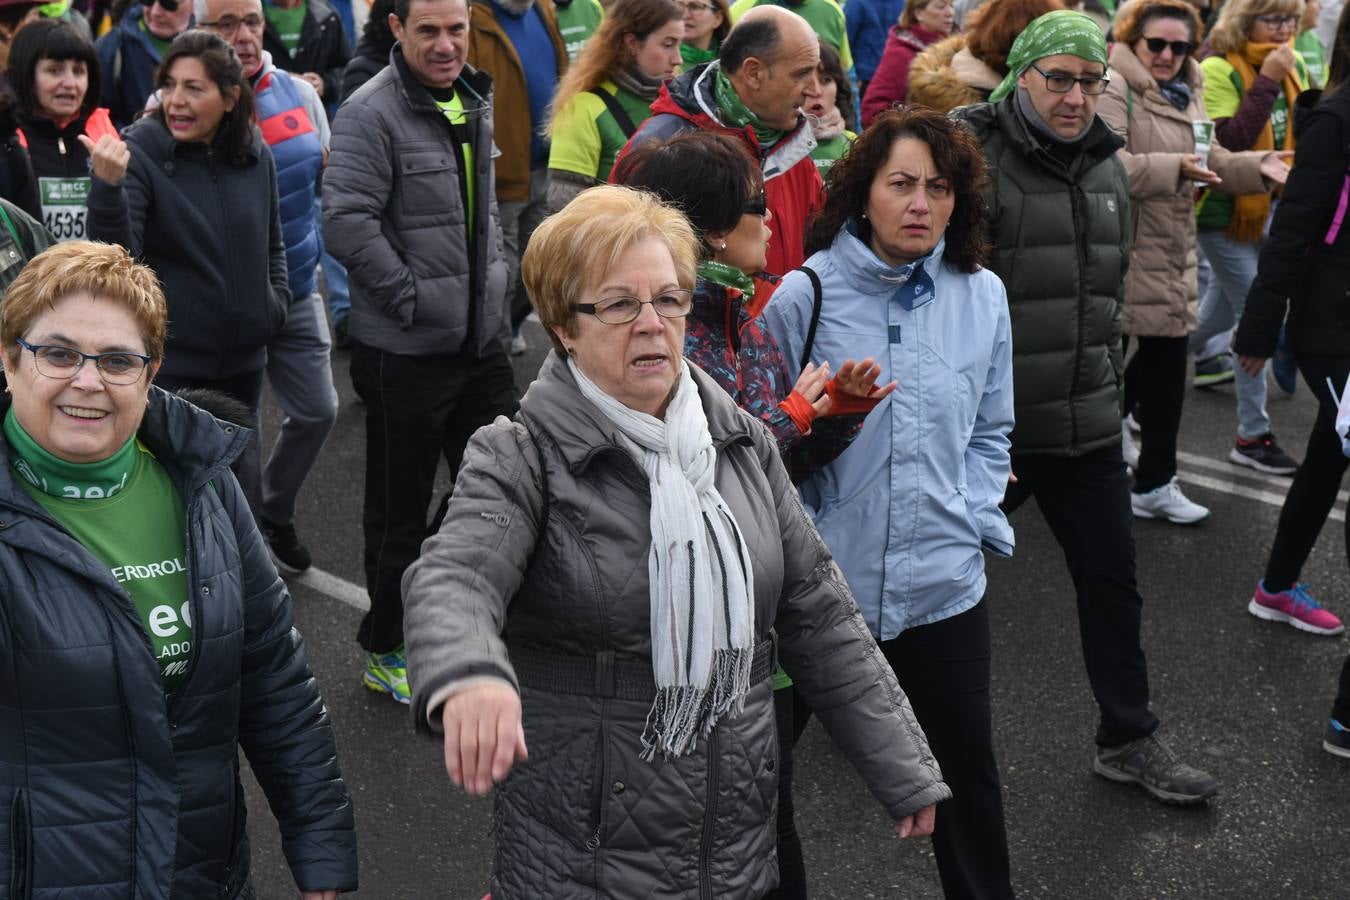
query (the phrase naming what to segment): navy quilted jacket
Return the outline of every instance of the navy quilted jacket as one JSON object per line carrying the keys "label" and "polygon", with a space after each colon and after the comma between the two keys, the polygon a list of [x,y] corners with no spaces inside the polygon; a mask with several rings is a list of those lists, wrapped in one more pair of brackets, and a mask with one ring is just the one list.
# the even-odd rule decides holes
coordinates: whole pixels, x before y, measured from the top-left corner
{"label": "navy quilted jacket", "polygon": [[64,900],[237,898],[246,892],[249,857],[237,752],[242,746],[280,824],[284,849],[297,884],[305,890],[355,889],[357,865],[352,807],[338,769],[331,725],[299,633],[293,628],[291,604],[228,465],[247,443],[248,431],[223,424],[180,399],[154,388],[139,435],[170,474],[187,509],[188,579],[195,646],[190,669],[179,690],[166,701],[158,666],[132,601],[107,568],[70,536],[16,483],[0,442],[0,650],[0,900],[60,897]]}

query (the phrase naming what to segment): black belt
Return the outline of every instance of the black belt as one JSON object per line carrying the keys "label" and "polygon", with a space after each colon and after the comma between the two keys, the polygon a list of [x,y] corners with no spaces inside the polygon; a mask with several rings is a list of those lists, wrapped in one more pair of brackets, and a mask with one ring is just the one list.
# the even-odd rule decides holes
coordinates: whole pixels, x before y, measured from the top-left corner
{"label": "black belt", "polygon": [[[646,702],[652,702],[656,695],[656,688],[650,663],[617,661],[615,651],[603,651],[592,657],[585,657],[551,653],[513,646],[508,648],[511,662],[520,686],[548,692]],[[764,640],[755,646],[750,677],[751,685],[770,677],[774,668],[774,641]]]}

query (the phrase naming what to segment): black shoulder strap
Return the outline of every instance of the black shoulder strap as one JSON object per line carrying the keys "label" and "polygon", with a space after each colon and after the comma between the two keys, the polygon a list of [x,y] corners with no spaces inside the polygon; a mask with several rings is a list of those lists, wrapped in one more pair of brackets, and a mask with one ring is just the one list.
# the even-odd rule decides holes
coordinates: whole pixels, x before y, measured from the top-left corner
{"label": "black shoulder strap", "polygon": [[609,112],[624,133],[625,137],[630,138],[635,134],[637,127],[618,101],[616,97],[600,87],[590,89],[589,93],[594,95],[601,99]]}
{"label": "black shoulder strap", "polygon": [[811,283],[813,291],[813,306],[799,368],[803,371],[809,363],[822,308],[823,294],[821,282],[817,273],[808,266],[802,265],[799,270],[806,274]]}

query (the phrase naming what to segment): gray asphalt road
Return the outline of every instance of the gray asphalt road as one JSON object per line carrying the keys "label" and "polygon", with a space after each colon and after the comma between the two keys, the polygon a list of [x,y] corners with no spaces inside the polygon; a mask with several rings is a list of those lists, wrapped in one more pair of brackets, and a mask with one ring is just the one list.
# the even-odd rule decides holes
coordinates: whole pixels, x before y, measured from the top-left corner
{"label": "gray asphalt road", "polygon": [[[1182,438],[1182,477],[1189,495],[1213,509],[1212,520],[1193,528],[1139,522],[1136,537],[1153,699],[1167,738],[1179,752],[1221,779],[1221,795],[1205,809],[1163,807],[1134,788],[1106,782],[1090,773],[1095,716],[1079,653],[1072,589],[1057,547],[1032,503],[1012,517],[1019,541],[1015,560],[990,562],[989,598],[994,634],[994,716],[1004,787],[1015,886],[1024,898],[1350,898],[1350,767],[1320,750],[1321,733],[1347,643],[1343,638],[1318,638],[1253,618],[1244,610],[1274,530],[1285,483],[1228,465],[1234,419],[1232,387],[1189,392]],[[352,639],[361,613],[336,598],[353,590],[337,580],[312,579],[326,589],[293,584],[296,613],[336,726],[343,769],[355,803],[360,840],[362,898],[481,898],[492,854],[489,801],[467,799],[448,784],[437,744],[413,734],[406,710],[360,686],[361,654]],[[925,898],[941,896],[929,843],[896,840],[883,813],[814,722],[803,739],[796,775],[797,806],[813,896],[820,898]],[[297,523],[322,572],[362,585],[360,522],[363,469],[363,408],[354,402],[344,353],[333,360],[343,407],[332,437],[303,494]],[[267,802],[249,780],[255,880],[263,898],[295,897]],[[1330,522],[1303,575],[1333,610],[1350,617],[1350,587],[1340,521]],[[1271,412],[1277,432],[1291,450],[1301,451],[1314,409],[1304,386],[1290,399],[1271,386]],[[521,386],[529,382],[547,347],[542,332],[529,325],[530,353],[516,360]]]}

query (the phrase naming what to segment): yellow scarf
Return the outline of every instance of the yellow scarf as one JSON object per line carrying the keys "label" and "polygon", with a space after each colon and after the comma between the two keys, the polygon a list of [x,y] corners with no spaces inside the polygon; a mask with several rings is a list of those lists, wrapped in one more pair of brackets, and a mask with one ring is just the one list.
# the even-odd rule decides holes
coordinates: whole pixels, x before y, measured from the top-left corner
{"label": "yellow scarf", "polygon": [[[1263,227],[1271,209],[1271,195],[1267,193],[1241,195],[1236,198],[1233,218],[1227,232],[1234,240],[1245,243],[1258,243],[1261,239]],[[1244,96],[1254,83],[1259,68],[1269,54],[1282,45],[1275,43],[1248,41],[1240,52],[1228,52],[1225,57],[1241,78]],[[1293,119],[1296,98],[1303,88],[1298,79],[1298,70],[1296,66],[1287,74],[1282,83],[1287,109],[1287,120],[1282,149],[1293,150],[1295,145]],[[1275,150],[1273,126],[1268,117],[1254,144],[1249,149],[1255,151]]]}

